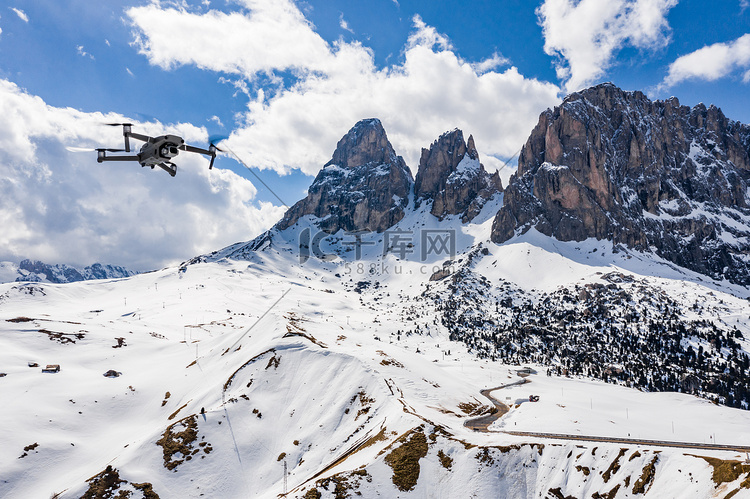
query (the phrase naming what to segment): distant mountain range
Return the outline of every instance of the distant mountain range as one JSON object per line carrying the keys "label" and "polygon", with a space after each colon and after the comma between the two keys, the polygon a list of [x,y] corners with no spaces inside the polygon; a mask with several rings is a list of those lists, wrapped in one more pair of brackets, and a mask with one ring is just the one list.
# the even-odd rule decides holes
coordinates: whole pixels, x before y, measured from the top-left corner
{"label": "distant mountain range", "polygon": [[11,282],[16,281],[60,283],[67,283],[87,280],[125,278],[137,273],[120,266],[97,263],[83,268],[79,268],[63,264],[49,264],[39,261],[33,261],[29,259],[24,259],[18,265],[11,262],[0,262],[0,282]]}

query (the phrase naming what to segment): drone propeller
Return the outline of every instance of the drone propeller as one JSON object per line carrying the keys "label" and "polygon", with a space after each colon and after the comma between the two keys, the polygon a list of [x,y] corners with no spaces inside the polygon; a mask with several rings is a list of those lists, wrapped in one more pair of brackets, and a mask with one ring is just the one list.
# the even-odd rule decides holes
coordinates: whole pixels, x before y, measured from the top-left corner
{"label": "drone propeller", "polygon": [[125,152],[124,149],[100,148],[86,148],[67,146],[66,149],[70,152],[96,152],[100,151],[113,152]]}
{"label": "drone propeller", "polygon": [[216,146],[216,144],[228,139],[228,136],[222,135],[213,135],[209,137],[209,152],[211,155],[211,160],[208,168],[212,170],[216,155],[216,152],[226,152],[222,149]]}
{"label": "drone propeller", "polygon": [[132,126],[132,124],[130,123],[103,123],[103,125],[110,126]]}
{"label": "drone propeller", "polygon": [[210,145],[212,146],[217,150],[221,152],[225,152],[224,151],[215,145],[229,138],[228,136],[224,135],[211,135],[213,136],[209,136],[208,140]]}

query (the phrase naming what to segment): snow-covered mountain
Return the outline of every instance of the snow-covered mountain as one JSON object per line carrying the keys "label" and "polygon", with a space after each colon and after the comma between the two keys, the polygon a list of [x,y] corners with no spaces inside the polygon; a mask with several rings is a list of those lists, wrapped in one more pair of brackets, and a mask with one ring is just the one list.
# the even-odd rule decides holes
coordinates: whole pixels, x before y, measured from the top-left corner
{"label": "snow-covered mountain", "polygon": [[[507,195],[480,166],[475,145],[456,130],[444,135],[425,151],[415,183],[375,120],[365,120],[346,135],[304,199],[266,234],[167,269],[115,281],[0,284],[0,373],[0,402],[5,410],[0,432],[0,497],[176,497],[272,497],[599,498],[750,497],[750,465],[744,463],[750,444],[749,375],[750,293],[746,287],[685,268],[649,250],[613,244],[607,238],[562,241],[530,226],[502,243],[492,242],[497,213],[508,206]],[[61,367],[58,372],[40,372],[47,364]],[[468,188],[449,188],[450,179]]]}
{"label": "snow-covered mountain", "polygon": [[99,279],[114,279],[130,277],[137,273],[120,266],[96,263],[83,268],[79,268],[63,264],[49,264],[36,260],[23,259],[18,265],[12,262],[0,262],[0,282],[26,282],[34,282],[65,283]]}

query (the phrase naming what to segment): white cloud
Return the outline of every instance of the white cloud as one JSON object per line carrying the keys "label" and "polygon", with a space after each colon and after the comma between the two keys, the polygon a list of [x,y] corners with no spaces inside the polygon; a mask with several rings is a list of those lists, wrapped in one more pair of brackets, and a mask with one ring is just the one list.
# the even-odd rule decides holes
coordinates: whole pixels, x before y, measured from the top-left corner
{"label": "white cloud", "polygon": [[407,50],[418,46],[431,47],[436,47],[442,51],[452,50],[453,48],[448,38],[444,35],[440,33],[433,27],[425,24],[419,15],[415,15],[412,20],[415,28],[416,28],[408,38],[407,43]]}
{"label": "white cloud", "polygon": [[126,11],[136,29],[134,45],[155,65],[168,69],[181,65],[191,64],[204,69],[246,75],[260,74],[280,70],[326,71],[334,60],[327,43],[314,32],[310,24],[293,4],[283,1],[239,0],[249,11],[228,13],[212,10],[206,13],[196,13],[175,7],[164,8],[157,3],[131,8]]}
{"label": "white cloud", "polygon": [[[661,88],[669,87],[689,79],[699,79],[709,81],[713,81],[726,76],[737,70],[750,67],[750,34],[746,34],[741,37],[728,43],[717,43],[703,47],[693,52],[680,57],[670,64],[667,75],[662,83]],[[750,70],[743,75],[743,81],[747,82]]]}
{"label": "white cloud", "polygon": [[510,64],[510,60],[495,52],[491,57],[485,60],[471,65],[474,70],[479,74],[483,74],[487,72],[491,71],[503,66]]}
{"label": "white cloud", "polygon": [[[238,81],[228,80],[252,97],[240,127],[232,133],[228,144],[250,165],[285,173],[296,167],[308,174],[315,174],[330,157],[338,139],[359,119],[381,117],[392,144],[414,170],[418,164],[421,148],[426,147],[444,131],[457,127],[474,136],[486,165],[491,168],[500,162],[491,156],[508,157],[518,150],[535,124],[541,111],[558,102],[559,87],[524,77],[512,66],[500,72],[492,70],[507,62],[497,54],[487,60],[472,65],[454,54],[449,39],[418,17],[413,18],[414,28],[405,44],[401,62],[381,69],[375,68],[373,51],[357,42],[336,41],[332,45],[321,38],[293,4],[281,2],[259,2],[244,0],[248,12],[194,14],[181,9],[160,7],[155,4],[128,10],[136,31],[138,46],[151,62],[165,68],[186,64],[238,75]],[[280,71],[290,71],[297,77],[292,85],[280,83],[270,90],[242,87],[240,82],[252,82],[260,75],[272,78]],[[209,42],[193,49],[194,31],[198,25]],[[267,23],[278,28],[269,30]]]}
{"label": "white cloud", "polygon": [[347,21],[343,18],[343,13],[340,13],[339,24],[342,29],[349,32],[353,34],[354,32],[349,26]]}
{"label": "white cloud", "polygon": [[224,125],[220,118],[217,116],[215,115],[211,117],[210,116],[209,121],[212,122],[216,123],[219,127],[224,128]]}
{"label": "white cloud", "polygon": [[600,78],[611,65],[615,55],[622,48],[628,46],[644,50],[658,50],[669,43],[669,28],[666,17],[669,10],[677,4],[677,0],[546,0],[536,11],[545,37],[544,49],[547,54],[558,58],[555,64],[558,77],[565,82],[566,90],[575,91]]}
{"label": "white cloud", "polygon": [[744,12],[749,6],[750,8],[750,0],[740,0],[740,6],[741,12]]}
{"label": "white cloud", "polygon": [[94,56],[86,51],[85,50],[83,45],[79,45],[75,48],[77,49],[77,53],[83,57],[87,57],[91,59],[91,60],[95,60]]}
{"label": "white cloud", "polygon": [[11,10],[16,13],[19,18],[23,21],[27,23],[29,22],[29,18],[25,12],[19,9],[11,7]]}
{"label": "white cloud", "polygon": [[[95,153],[69,153],[65,146],[97,147],[101,146],[116,147],[122,144],[121,130],[100,123],[124,120],[122,116],[80,112],[74,109],[51,107],[38,97],[27,94],[11,82],[0,80],[0,114],[14,118],[0,121],[0,218],[0,260],[39,259],[52,263],[90,264],[96,261],[119,264],[138,270],[157,268],[255,235],[279,219],[284,210],[269,204],[251,205],[256,190],[249,181],[221,168],[208,169],[206,157],[185,153],[178,158],[178,174],[173,179],[164,171],[145,169],[134,163],[96,163]],[[154,134],[166,131],[178,133],[191,143],[206,142],[206,129],[184,124],[168,126],[157,123],[138,124],[138,131]]]}

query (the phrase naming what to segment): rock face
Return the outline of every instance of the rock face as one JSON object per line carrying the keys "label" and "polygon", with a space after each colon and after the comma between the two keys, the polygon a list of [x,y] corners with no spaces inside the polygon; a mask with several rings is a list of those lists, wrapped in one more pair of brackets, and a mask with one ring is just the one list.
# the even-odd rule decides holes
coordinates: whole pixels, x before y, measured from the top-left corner
{"label": "rock face", "polygon": [[501,243],[532,228],[561,240],[608,239],[641,250],[652,250],[667,260],[718,279],[725,278],[737,283],[750,284],[750,126],[726,118],[720,109],[700,104],[692,108],[681,106],[676,98],[653,102],[640,92],[626,92],[611,84],[602,84],[568,96],[559,107],[544,112],[521,152],[518,169],[505,192],[504,204],[493,222],[492,240]]}
{"label": "rock face", "polygon": [[51,265],[40,261],[34,261],[26,259],[20,262],[17,271],[18,276],[15,280],[19,282],[23,281],[40,282],[44,281],[54,283],[66,283],[87,280],[121,278],[130,277],[136,273],[119,266],[105,265],[96,263],[81,270],[74,267],[62,264]]}
{"label": "rock face", "polygon": [[367,119],[359,122],[339,141],[331,159],[320,171],[308,191],[307,197],[294,205],[277,225],[278,229],[287,229],[305,215],[313,215],[320,218],[319,227],[332,234],[340,229],[348,231],[372,231],[381,232],[403,219],[413,181],[412,176],[402,157],[396,155],[379,120]]}
{"label": "rock face", "polygon": [[432,199],[431,213],[442,220],[447,215],[461,215],[464,223],[473,219],[491,196],[498,192],[502,192],[502,184],[497,172],[493,175],[488,174],[481,163],[472,136],[465,143],[462,131],[457,129],[442,135],[427,149],[422,149],[419,167],[415,182],[415,196],[418,203]]}

